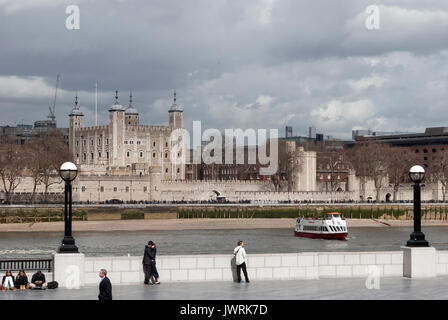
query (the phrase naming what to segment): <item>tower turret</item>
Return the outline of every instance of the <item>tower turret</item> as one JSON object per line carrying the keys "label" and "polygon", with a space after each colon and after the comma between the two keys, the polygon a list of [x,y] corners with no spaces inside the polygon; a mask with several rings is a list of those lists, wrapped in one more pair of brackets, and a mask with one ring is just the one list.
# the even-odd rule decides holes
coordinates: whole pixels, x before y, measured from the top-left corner
{"label": "tower turret", "polygon": [[130,92],[130,96],[129,105],[125,112],[125,117],[126,125],[135,125],[135,126],[139,124],[139,114],[137,110],[133,105],[132,94],[132,89]]}
{"label": "tower turret", "polygon": [[172,105],[169,110],[169,125],[171,129],[183,128],[183,110],[177,104],[176,89],[174,89],[174,100]]}
{"label": "tower turret", "polygon": [[79,155],[79,141],[77,147],[76,143],[76,131],[83,127],[83,119],[84,115],[83,114],[80,110],[78,102],[78,97],[76,92],[75,99],[75,104],[69,115],[69,146],[72,153],[75,158],[75,161],[78,161]]}

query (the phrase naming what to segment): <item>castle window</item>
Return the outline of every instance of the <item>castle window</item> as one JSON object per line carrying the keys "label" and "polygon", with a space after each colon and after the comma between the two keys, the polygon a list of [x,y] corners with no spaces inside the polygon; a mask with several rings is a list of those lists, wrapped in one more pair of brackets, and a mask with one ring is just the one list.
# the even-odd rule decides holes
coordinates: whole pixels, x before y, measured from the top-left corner
{"label": "castle window", "polygon": [[168,173],[168,168],[167,169],[166,167],[165,172]]}
{"label": "castle window", "polygon": [[98,139],[98,145],[101,145],[101,139]]}
{"label": "castle window", "polygon": [[155,147],[156,146],[156,142],[153,142],[153,147]]}
{"label": "castle window", "polygon": [[129,188],[130,187],[126,186],[126,192],[129,192]]}
{"label": "castle window", "polygon": [[85,192],[86,191],[86,187],[84,186],[82,186],[82,192]]}
{"label": "castle window", "polygon": [[168,147],[168,142],[166,142],[166,147]]}
{"label": "castle window", "polygon": [[178,167],[177,169],[177,173],[180,173],[180,169]]}
{"label": "castle window", "polygon": [[128,141],[124,141],[124,144],[128,144]]}
{"label": "castle window", "polygon": [[153,153],[153,158],[156,158],[156,153]]}
{"label": "castle window", "polygon": [[140,157],[143,158],[143,152],[140,152]]}
{"label": "castle window", "polygon": [[94,158],[94,154],[92,152],[91,154],[91,160],[95,159]]}
{"label": "castle window", "polygon": [[100,188],[100,192],[104,192],[104,186],[101,186]]}
{"label": "castle window", "polygon": [[86,161],[86,153],[83,153],[83,161]]}
{"label": "castle window", "polygon": [[109,159],[109,152],[106,152],[106,158]]}
{"label": "castle window", "polygon": [[145,192],[147,192],[147,187],[145,185],[143,188],[144,193]]}
{"label": "castle window", "polygon": [[83,146],[87,145],[86,144],[86,140],[83,140]]}
{"label": "castle window", "polygon": [[165,158],[168,158],[168,153],[165,153]]}
{"label": "castle window", "polygon": [[79,140],[76,141],[76,146],[79,146]]}
{"label": "castle window", "polygon": [[110,144],[109,143],[109,139],[107,137],[106,141],[106,145]]}
{"label": "castle window", "polygon": [[98,153],[98,158],[101,158],[101,152]]}
{"label": "castle window", "polygon": [[117,192],[117,187],[114,187],[113,190],[115,192]]}
{"label": "castle window", "polygon": [[130,152],[128,150],[127,155],[128,158],[130,156]]}
{"label": "castle window", "polygon": [[94,143],[94,140],[92,138],[91,140],[91,144],[93,147]]}

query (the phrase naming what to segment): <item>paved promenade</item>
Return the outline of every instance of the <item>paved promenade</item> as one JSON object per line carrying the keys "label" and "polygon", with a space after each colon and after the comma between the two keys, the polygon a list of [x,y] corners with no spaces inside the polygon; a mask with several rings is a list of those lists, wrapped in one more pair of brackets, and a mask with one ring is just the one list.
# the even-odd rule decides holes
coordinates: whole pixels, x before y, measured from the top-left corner
{"label": "paved promenade", "polygon": [[[160,285],[113,286],[113,300],[263,300],[277,300],[328,299],[354,300],[358,299],[365,300],[378,299],[382,300],[443,299],[448,299],[448,277],[440,277],[432,279],[421,280],[397,277],[380,279],[380,289],[367,289],[365,285],[365,279],[331,279],[292,281],[254,281],[248,284],[244,283],[239,284],[230,282],[164,283]],[[60,288],[54,290],[14,292],[0,292],[0,300],[26,299],[41,300],[97,300],[98,286],[75,290],[71,290]]]}

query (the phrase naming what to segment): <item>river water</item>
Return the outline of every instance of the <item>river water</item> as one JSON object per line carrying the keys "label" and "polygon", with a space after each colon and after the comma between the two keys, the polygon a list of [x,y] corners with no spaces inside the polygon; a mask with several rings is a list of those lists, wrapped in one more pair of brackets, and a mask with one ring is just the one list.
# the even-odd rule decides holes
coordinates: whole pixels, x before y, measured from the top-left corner
{"label": "river water", "polygon": [[[224,254],[231,253],[238,240],[244,240],[247,253],[288,253],[342,251],[399,251],[401,246],[406,244],[412,229],[407,227],[383,227],[365,228],[350,228],[348,237],[346,241],[313,239],[295,237],[292,229],[215,230],[152,231],[73,232],[79,250],[87,256],[123,256],[127,255],[136,256],[142,255],[145,244],[151,239],[157,244],[158,255]],[[0,257],[48,256],[58,248],[64,234],[60,232],[20,232],[18,233],[0,233]],[[431,245],[440,250],[448,250],[448,227],[424,227],[423,231]]]}

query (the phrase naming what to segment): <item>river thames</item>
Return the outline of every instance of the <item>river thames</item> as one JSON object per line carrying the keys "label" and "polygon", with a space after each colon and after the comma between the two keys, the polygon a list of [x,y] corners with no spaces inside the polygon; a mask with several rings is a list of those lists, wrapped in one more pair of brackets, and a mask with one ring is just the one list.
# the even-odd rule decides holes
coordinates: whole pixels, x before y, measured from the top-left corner
{"label": "river thames", "polygon": [[[112,231],[108,232],[86,231],[73,232],[79,250],[87,256],[121,256],[128,255],[135,256],[142,255],[144,246],[149,240],[153,240],[157,245],[159,255],[219,254],[227,254],[231,253],[238,240],[244,240],[247,253],[287,253],[310,252],[347,251],[397,251],[405,244],[413,228],[405,227],[386,227],[382,228],[354,227],[349,229],[349,234],[346,241],[313,239],[294,237],[292,228],[288,229],[205,230],[147,231]],[[0,257],[39,256],[47,256],[54,252],[60,244],[63,236],[63,232],[21,232],[13,233],[0,233],[1,246],[0,251]],[[439,250],[448,250],[448,227],[434,227],[423,227],[426,238],[432,246]]]}

